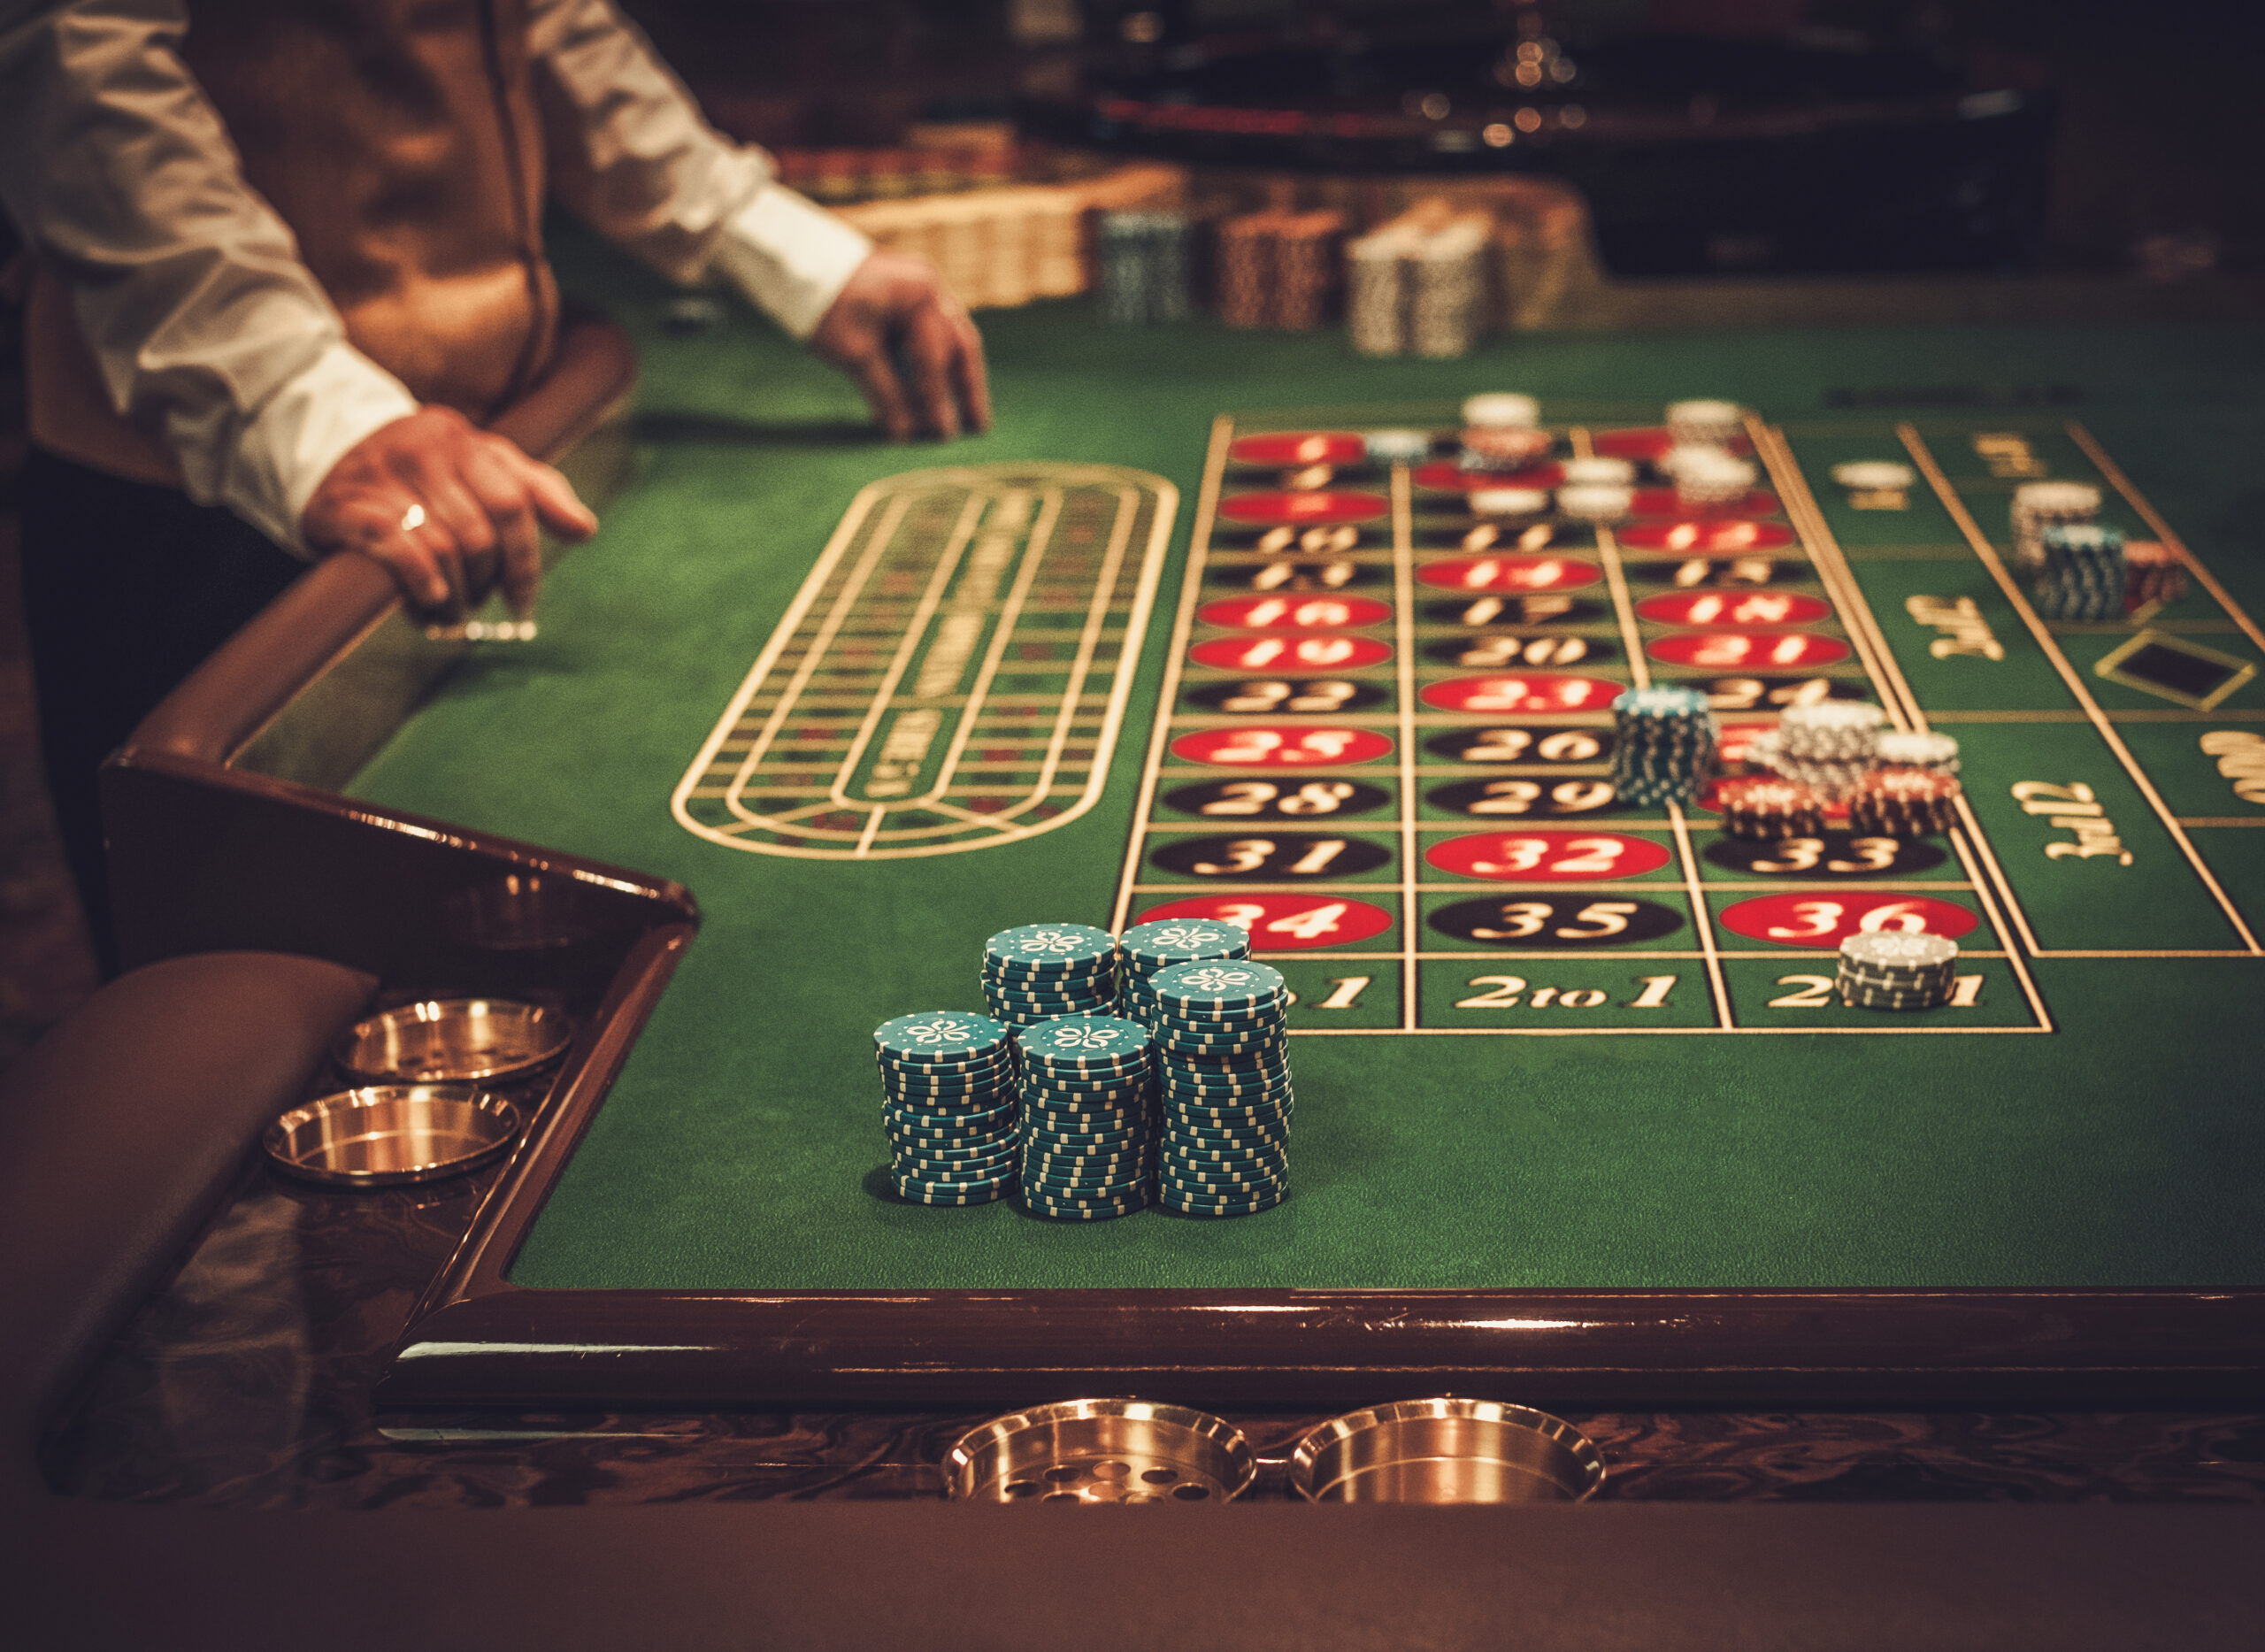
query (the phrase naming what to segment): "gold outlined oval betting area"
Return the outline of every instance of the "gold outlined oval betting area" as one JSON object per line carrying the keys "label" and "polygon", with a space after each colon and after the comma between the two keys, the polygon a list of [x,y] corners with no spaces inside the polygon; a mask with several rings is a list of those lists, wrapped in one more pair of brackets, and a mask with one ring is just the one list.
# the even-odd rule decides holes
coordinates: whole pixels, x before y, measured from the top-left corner
{"label": "gold outlined oval betting area", "polygon": [[689,831],[729,847],[789,857],[851,860],[929,857],[1010,843],[1067,824],[1100,797],[1124,718],[1179,501],[1173,484],[1150,473],[1110,465],[1031,463],[936,468],[888,477],[861,490],[676,791],[672,812]]}

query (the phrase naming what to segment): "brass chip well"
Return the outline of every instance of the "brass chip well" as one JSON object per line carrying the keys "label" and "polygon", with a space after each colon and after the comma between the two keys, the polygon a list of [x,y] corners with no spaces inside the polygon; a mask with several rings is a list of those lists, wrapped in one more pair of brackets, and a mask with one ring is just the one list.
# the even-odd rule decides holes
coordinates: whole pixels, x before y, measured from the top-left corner
{"label": "brass chip well", "polygon": [[425,1182],[468,1172],[501,1156],[518,1135],[519,1110],[505,1099],[464,1086],[412,1085],[367,1087],[326,1096],[284,1113],[265,1132],[262,1146],[279,1168],[300,1179],[334,1187],[368,1188]]}
{"label": "brass chip well", "polygon": [[1586,1501],[1603,1484],[1607,1468],[1594,1443],[1558,1418],[1524,1406],[1445,1396],[1398,1402],[1346,1414],[1314,1428],[1300,1443],[1290,1460],[1290,1482],[1301,1496],[1316,1502],[1509,1503]]}
{"label": "brass chip well", "polygon": [[1240,1497],[1256,1478],[1255,1455],[1241,1433],[1222,1419],[1200,1411],[1132,1398],[1101,1398],[1041,1406],[994,1419],[963,1435],[948,1454],[946,1464],[950,1494],[956,1500],[987,1502],[1218,1504]]}

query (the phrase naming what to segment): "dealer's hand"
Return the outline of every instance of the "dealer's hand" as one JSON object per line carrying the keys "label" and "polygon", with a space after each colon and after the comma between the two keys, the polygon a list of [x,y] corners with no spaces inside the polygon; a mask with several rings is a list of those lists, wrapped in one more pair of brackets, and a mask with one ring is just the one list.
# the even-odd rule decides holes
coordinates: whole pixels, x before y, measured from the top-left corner
{"label": "dealer's hand", "polygon": [[386,565],[411,602],[440,619],[458,619],[500,580],[513,613],[523,617],[531,610],[541,580],[539,528],[576,542],[592,534],[598,523],[563,474],[528,456],[511,440],[480,430],[451,408],[430,405],[377,429],[345,453],[311,496],[302,517],[302,536],[315,551],[360,550]]}
{"label": "dealer's hand", "polygon": [[965,309],[925,260],[877,250],[858,266],[810,335],[811,350],[860,380],[876,418],[892,440],[902,441],[918,433],[947,438],[989,429],[991,419],[982,340]]}

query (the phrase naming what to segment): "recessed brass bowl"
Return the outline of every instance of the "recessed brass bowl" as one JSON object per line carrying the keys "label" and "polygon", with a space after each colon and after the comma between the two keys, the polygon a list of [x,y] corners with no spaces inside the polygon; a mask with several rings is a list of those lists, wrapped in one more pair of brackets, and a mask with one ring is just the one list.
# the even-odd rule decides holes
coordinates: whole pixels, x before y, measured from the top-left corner
{"label": "recessed brass bowl", "polygon": [[558,1057],[572,1035],[571,1019],[561,1011],[510,1000],[470,998],[426,1001],[402,1006],[361,1021],[339,1036],[331,1052],[339,1068],[350,1076],[400,1083],[465,1083],[495,1080],[531,1072]]}
{"label": "recessed brass bowl", "polygon": [[965,1502],[1221,1504],[1244,1494],[1256,1476],[1255,1455],[1241,1433],[1220,1418],[1193,1410],[1127,1397],[1079,1400],[1042,1406],[995,1419],[964,1434],[946,1459],[950,1495]]}
{"label": "recessed brass bowl", "polygon": [[362,1087],[326,1096],[283,1114],[265,1132],[263,1148],[277,1166],[296,1177],[329,1186],[364,1188],[426,1182],[468,1172],[505,1152],[521,1127],[518,1110],[507,1100],[464,1086],[412,1085]]}
{"label": "recessed brass bowl", "polygon": [[1316,1502],[1508,1503],[1584,1501],[1596,1493],[1607,1475],[1601,1454],[1593,1442],[1563,1421],[1527,1407],[1485,1401],[1445,1397],[1404,1402],[1345,1414],[1315,1428],[1300,1442],[1290,1461],[1290,1481],[1301,1496]]}

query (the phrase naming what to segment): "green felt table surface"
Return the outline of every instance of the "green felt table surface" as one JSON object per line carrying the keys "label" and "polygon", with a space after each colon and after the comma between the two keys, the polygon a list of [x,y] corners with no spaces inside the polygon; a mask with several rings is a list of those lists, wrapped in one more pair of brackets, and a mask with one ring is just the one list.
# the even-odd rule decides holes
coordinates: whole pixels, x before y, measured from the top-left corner
{"label": "green felt table surface", "polygon": [[[979,1006],[978,952],[992,930],[1047,918],[1106,923],[1133,809],[1211,418],[1223,409],[1449,403],[1478,388],[1649,405],[1694,394],[1737,398],[1797,433],[1841,387],[2076,385],[2083,419],[2242,601],[2265,611],[2265,503],[2253,458],[2264,447],[2265,329],[2246,324],[1915,328],[1498,338],[1462,361],[1360,360],[1338,334],[1241,334],[1204,319],[1162,328],[1108,327],[1079,300],[985,316],[997,426],[946,449],[872,441],[852,388],[749,315],[689,340],[661,332],[661,288],[616,264],[586,259],[569,280],[632,325],[643,348],[638,480],[546,587],[538,642],[480,654],[411,719],[354,784],[358,795],[673,878],[697,894],[705,923],[511,1272],[533,1288],[2256,1286],[2265,1282],[2265,1085],[2256,1035],[2265,972],[2254,960],[2039,959],[2031,968],[2060,1030],[2044,1036],[1301,1039],[1294,1197],[1264,1216],[1222,1223],[1144,1215],[1096,1225],[1050,1225],[1006,1203],[964,1211],[906,1207],[886,1195],[870,1029],[910,1009]],[[1126,731],[1099,807],[1063,829],[977,853],[873,864],[801,861],[720,849],[672,819],[669,794],[860,487],[916,465],[1014,459],[1109,462],[1171,478],[1184,497]],[[2265,888],[2265,830],[2225,850],[2253,895]],[[2037,729],[1970,725],[1962,739],[2027,741]],[[2038,913],[2050,923],[2104,944],[2082,911]]]}

